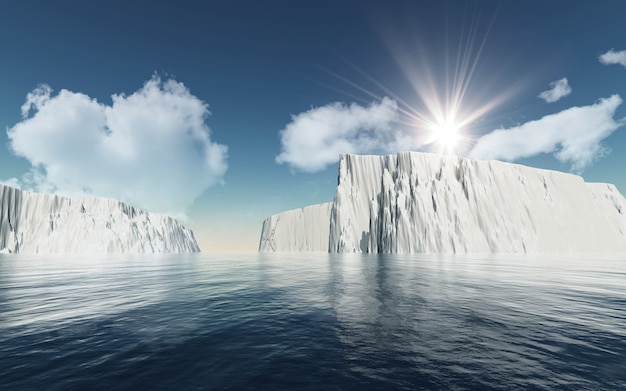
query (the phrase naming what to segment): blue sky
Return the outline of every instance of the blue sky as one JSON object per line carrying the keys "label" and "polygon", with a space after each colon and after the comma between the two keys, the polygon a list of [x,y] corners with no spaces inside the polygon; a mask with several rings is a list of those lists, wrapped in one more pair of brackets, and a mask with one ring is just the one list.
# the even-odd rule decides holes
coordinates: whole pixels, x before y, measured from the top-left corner
{"label": "blue sky", "polygon": [[0,181],[30,189],[76,195],[93,194],[125,199],[138,206],[183,217],[195,232],[203,251],[255,250],[263,219],[270,214],[332,199],[336,185],[338,152],[389,153],[405,149],[433,151],[428,139],[439,108],[444,118],[456,102],[463,138],[453,152],[472,157],[507,160],[539,167],[581,173],[587,181],[612,182],[626,194],[626,137],[622,120],[626,115],[626,33],[624,1],[427,1],[146,1],[97,3],[76,1],[10,1],[4,2],[0,14],[0,125]]}

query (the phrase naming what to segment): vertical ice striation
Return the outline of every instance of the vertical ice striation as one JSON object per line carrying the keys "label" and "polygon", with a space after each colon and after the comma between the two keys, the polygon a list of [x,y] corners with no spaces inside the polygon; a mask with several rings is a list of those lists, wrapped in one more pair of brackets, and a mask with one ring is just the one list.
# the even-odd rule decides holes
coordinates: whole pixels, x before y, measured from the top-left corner
{"label": "vertical ice striation", "polygon": [[102,198],[72,199],[56,195],[31,193],[0,184],[0,252],[8,253],[127,253],[200,252],[192,231],[170,217],[146,212],[115,200]]}
{"label": "vertical ice striation", "polygon": [[329,220],[331,203],[325,203],[280,213],[282,214],[272,216],[266,219],[263,224],[261,238],[259,245],[259,251],[266,252],[284,252],[293,251],[328,252]]}
{"label": "vertical ice striation", "polygon": [[[613,185],[585,183],[580,176],[496,161],[480,161],[451,156],[409,152],[403,152],[393,156],[368,156],[342,155],[340,161],[337,191],[331,208],[328,247],[329,252],[408,253],[520,253],[626,252],[626,201]],[[292,235],[284,239],[297,243],[299,230],[291,228]],[[275,250],[261,247],[261,251],[280,251],[281,244],[276,242]],[[316,228],[309,226],[307,232]]]}

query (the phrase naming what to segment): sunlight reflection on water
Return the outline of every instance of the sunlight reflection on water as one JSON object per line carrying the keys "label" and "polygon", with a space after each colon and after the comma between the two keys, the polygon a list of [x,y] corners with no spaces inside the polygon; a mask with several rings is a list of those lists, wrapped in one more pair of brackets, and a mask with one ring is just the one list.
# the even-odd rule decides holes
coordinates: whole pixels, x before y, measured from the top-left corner
{"label": "sunlight reflection on water", "polygon": [[607,389],[626,388],[626,260],[621,256],[462,257],[399,255],[266,254],[228,255],[193,254],[189,255],[98,257],[40,257],[0,254],[0,377],[9,389],[127,389],[149,386],[154,389],[172,388],[247,389],[265,388],[334,389],[522,389],[534,388]]}

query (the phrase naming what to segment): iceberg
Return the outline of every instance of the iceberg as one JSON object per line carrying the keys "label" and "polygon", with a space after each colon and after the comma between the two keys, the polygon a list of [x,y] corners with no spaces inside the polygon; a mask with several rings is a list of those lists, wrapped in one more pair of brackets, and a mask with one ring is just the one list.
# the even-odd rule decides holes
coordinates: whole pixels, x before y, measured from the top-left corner
{"label": "iceberg", "polygon": [[479,161],[456,156],[402,151],[396,155],[382,156],[342,155],[340,159],[337,191],[332,203],[308,207],[271,216],[264,221],[259,248],[263,252],[286,251],[312,251],[372,253],[620,253],[626,252],[626,201],[613,184],[585,183],[582,177],[572,174],[497,161]]}
{"label": "iceberg", "polygon": [[195,240],[193,232],[171,217],[147,212],[116,200],[94,197],[83,199],[73,199],[56,195],[33,193],[0,184],[0,253],[65,253],[146,253],[199,252],[200,248]]}
{"label": "iceberg", "polygon": [[267,218],[263,223],[259,249],[263,252],[290,251],[307,252],[328,252],[329,222],[332,203],[324,203],[289,211]]}

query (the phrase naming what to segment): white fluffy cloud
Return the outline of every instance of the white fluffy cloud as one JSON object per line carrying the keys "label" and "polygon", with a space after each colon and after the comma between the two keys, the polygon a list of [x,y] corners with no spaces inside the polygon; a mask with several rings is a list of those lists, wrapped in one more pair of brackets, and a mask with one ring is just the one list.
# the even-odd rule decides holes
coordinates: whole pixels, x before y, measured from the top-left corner
{"label": "white fluffy cloud", "polygon": [[146,82],[141,89],[128,96],[121,94],[112,96],[112,105],[106,105],[84,94],[63,90],[53,97],[50,87],[43,85],[29,93],[22,108],[23,120],[7,130],[11,148],[16,154],[29,160],[33,167],[30,173],[19,179],[23,188],[39,191],[50,191],[73,196],[95,195],[120,199],[149,210],[180,215],[208,187],[220,182],[227,169],[227,147],[211,141],[210,131],[205,122],[209,113],[207,104],[196,97],[181,83],[171,80],[163,82],[156,76]]}
{"label": "white fluffy cloud", "polygon": [[554,153],[556,158],[561,162],[571,164],[572,171],[579,172],[608,151],[600,143],[614,131],[625,124],[624,119],[618,121],[613,118],[617,107],[623,102],[619,95],[614,95],[609,98],[603,99],[592,105],[580,107],[573,107],[552,115],[548,115],[538,120],[528,122],[519,126],[507,129],[497,129],[479,138],[467,156],[478,159],[497,159],[511,161],[544,153]]}
{"label": "white fluffy cloud", "polygon": [[537,96],[544,100],[548,103],[553,103],[570,94],[572,91],[571,87],[569,86],[567,78],[563,78],[559,80],[550,83],[550,89],[542,92]]}
{"label": "white fluffy cloud", "polygon": [[333,103],[292,116],[292,121],[280,132],[282,148],[280,153],[276,158],[276,163],[288,163],[292,168],[306,172],[314,172],[322,170],[329,165],[338,161],[340,154],[345,153],[388,153],[412,147],[412,139],[409,134],[395,126],[398,119],[398,110],[397,103],[393,100],[386,97],[380,102],[375,102],[366,107],[355,104],[347,105],[340,103]]}
{"label": "white fluffy cloud", "polygon": [[612,49],[607,52],[603,54],[598,58],[600,62],[606,65],[619,64],[626,67],[626,50],[621,51],[617,52]]}

